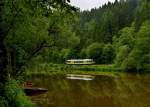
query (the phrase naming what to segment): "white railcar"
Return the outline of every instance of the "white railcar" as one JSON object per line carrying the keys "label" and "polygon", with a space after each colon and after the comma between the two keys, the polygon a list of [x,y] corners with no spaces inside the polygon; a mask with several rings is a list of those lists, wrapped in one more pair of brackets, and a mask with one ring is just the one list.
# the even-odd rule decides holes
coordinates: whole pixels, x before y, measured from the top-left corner
{"label": "white railcar", "polygon": [[95,63],[93,59],[68,59],[70,60],[66,60],[66,64],[69,64],[72,65],[70,64],[75,65],[87,65],[94,64]]}

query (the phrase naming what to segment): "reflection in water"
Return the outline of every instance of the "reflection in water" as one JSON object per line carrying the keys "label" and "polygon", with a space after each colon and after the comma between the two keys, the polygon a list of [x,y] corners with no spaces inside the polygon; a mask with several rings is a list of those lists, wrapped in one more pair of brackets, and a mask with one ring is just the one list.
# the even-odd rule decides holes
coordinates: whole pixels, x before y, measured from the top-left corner
{"label": "reflection in water", "polygon": [[59,76],[35,77],[31,79],[35,84],[35,86],[38,86],[48,88],[49,91],[46,94],[32,97],[33,101],[37,104],[37,107],[150,107],[150,78],[144,76],[140,77],[134,76],[123,76],[125,77],[116,76],[118,77],[100,75],[95,77],[94,80],[90,81],[76,80],[68,79],[67,80],[65,76]]}
{"label": "reflection in water", "polygon": [[67,74],[66,77],[68,79],[81,80],[89,81],[94,79],[95,77],[91,75],[83,75],[71,74]]}

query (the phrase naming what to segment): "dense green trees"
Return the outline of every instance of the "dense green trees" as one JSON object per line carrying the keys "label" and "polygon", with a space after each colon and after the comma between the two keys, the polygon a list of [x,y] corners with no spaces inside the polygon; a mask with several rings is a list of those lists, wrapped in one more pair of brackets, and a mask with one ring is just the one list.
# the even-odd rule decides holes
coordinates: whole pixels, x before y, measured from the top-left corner
{"label": "dense green trees", "polygon": [[115,56],[114,48],[112,44],[111,46],[110,42],[109,44],[105,44],[105,46],[103,48],[103,53],[101,54],[102,56],[102,63],[105,64],[112,64]]}
{"label": "dense green trees", "polygon": [[[101,7],[97,9],[91,9],[91,11],[86,11],[78,12],[72,20],[68,20],[67,18],[62,18],[66,22],[65,24],[57,23],[57,28],[59,28],[59,32],[53,41],[55,41],[56,46],[52,48],[47,49],[45,53],[49,53],[47,55],[43,55],[42,58],[45,57],[44,61],[47,59],[48,62],[59,63],[64,63],[66,59],[92,58],[99,64],[115,64],[115,66],[123,69],[127,71],[133,71],[146,70],[149,66],[149,61],[147,61],[149,58],[149,50],[145,46],[149,47],[149,44],[146,44],[144,37],[140,37],[139,35],[144,35],[148,32],[142,28],[146,25],[149,30],[149,26],[144,23],[150,19],[149,12],[150,8],[149,4],[150,4],[148,0],[123,0],[119,1],[117,0],[113,3],[109,2]],[[143,53],[145,48],[147,49],[148,53]]]}
{"label": "dense green trees", "polygon": [[126,27],[121,30],[119,32],[115,37],[114,35],[114,39],[113,37],[114,41],[113,44],[115,48],[116,53],[116,57],[115,62],[116,66],[121,66],[121,65],[124,60],[128,55],[133,48],[134,46],[135,37],[134,39],[135,34],[134,31],[134,27]]}
{"label": "dense green trees", "polygon": [[[93,9],[90,11],[84,11],[80,13],[81,20],[80,21],[81,37],[86,35],[87,38],[83,37],[84,41],[85,42],[89,40],[89,38],[92,39],[91,41],[98,42],[111,43],[112,41],[113,36],[118,33],[118,31],[122,29],[123,27],[130,26],[131,24],[134,20],[134,15],[136,12],[136,11],[138,4],[139,0],[130,0],[124,1],[124,0],[122,1],[117,1],[114,3],[110,3],[110,2],[101,7],[97,9]],[[85,30],[87,23],[91,24],[91,20],[93,23],[95,20],[95,24],[90,27],[90,30],[86,29]],[[82,38],[81,39],[82,41]]]}
{"label": "dense green trees", "polygon": [[135,39],[136,39],[135,42],[134,48],[132,50],[126,58],[122,63],[123,68],[127,71],[140,71],[144,70],[149,71],[150,63],[150,55],[149,57],[150,53],[150,30],[149,32],[150,26],[150,21],[145,21],[147,22],[144,22],[140,28],[140,29],[137,33]]}
{"label": "dense green trees", "polygon": [[[132,37],[134,33],[134,27],[133,23],[135,19],[136,10],[137,11],[141,4],[140,4],[139,0],[137,0],[117,1],[117,0],[113,3],[109,3],[97,9],[93,9],[89,11],[78,12],[78,16],[76,13],[76,17],[74,17],[71,21],[67,19],[63,18],[67,23],[63,24],[57,24],[57,27],[61,29],[58,30],[61,31],[57,35],[57,40],[55,37],[55,43],[58,45],[52,48],[54,49],[49,49],[49,53],[45,58],[50,60],[47,60],[51,62],[60,63],[65,62],[66,59],[75,58],[93,58],[95,59],[97,63],[101,63],[110,64],[114,62],[115,55],[115,51],[113,50],[118,50],[120,46],[122,46],[126,44],[129,45],[129,48],[133,48],[134,41],[134,37]],[[98,46],[98,44],[103,44],[103,46]],[[131,24],[132,28],[130,29]],[[127,31],[130,30],[130,32]],[[125,36],[128,35],[127,37]],[[96,43],[97,45],[94,44]]]}
{"label": "dense green trees", "polygon": [[97,64],[112,64],[113,62],[114,56],[115,58],[115,54],[113,46],[111,44],[107,44],[95,42],[96,43],[93,43],[86,48],[84,48],[82,49],[80,55],[78,55],[82,58],[89,58],[94,59]]}
{"label": "dense green trees", "polygon": [[140,27],[142,23],[146,20],[150,19],[150,2],[149,4],[150,1],[148,0],[140,0],[139,5],[138,5],[135,17],[135,23],[136,31],[139,30]]}
{"label": "dense green trees", "polygon": [[88,58],[91,58],[95,60],[97,64],[98,63],[101,63],[102,61],[102,56],[103,48],[104,44],[96,43],[95,43],[91,44],[91,45],[87,47],[87,52],[86,53]]}
{"label": "dense green trees", "polygon": [[[68,4],[69,0],[5,0],[1,0],[0,3],[0,104],[3,104],[5,106],[10,106],[12,101],[14,105],[25,107],[27,103],[20,104],[19,98],[25,101],[24,96],[22,93],[18,96],[13,96],[11,92],[14,92],[20,88],[15,81],[14,84],[15,88],[10,84],[10,90],[6,90],[6,84],[10,83],[10,79],[11,80],[23,74],[25,67],[26,67],[35,63],[41,63],[45,62],[52,63],[64,63],[66,59],[79,58],[91,58],[95,60],[99,64],[115,64],[115,66],[130,72],[139,71],[149,71],[150,65],[150,0],[117,0],[113,3],[108,2],[108,3],[97,9],[93,9],[90,11],[85,11],[74,13],[76,9]],[[5,100],[10,96],[10,100]],[[18,104],[15,102],[19,102]]]}
{"label": "dense green trees", "polygon": [[[120,31],[114,38],[114,43],[116,47],[116,56],[115,60],[116,66],[123,68],[126,71],[134,72],[135,71],[140,71],[138,72],[145,71],[149,71],[149,67],[150,62],[149,59],[149,55],[150,49],[149,51],[150,43],[150,39],[149,28],[150,30],[149,22],[150,16],[149,18],[150,8],[150,2],[146,0],[144,1],[140,1],[138,6],[137,9],[135,17],[135,21],[132,25],[132,27],[125,28]],[[119,35],[121,36],[118,36]]]}
{"label": "dense green trees", "polygon": [[[82,42],[81,49],[81,56],[84,56],[88,58],[93,58],[98,63],[104,63],[106,64],[115,63],[116,67],[120,67],[126,71],[137,71],[148,70],[149,66],[149,51],[150,53],[149,46],[150,48],[149,41],[149,37],[150,37],[148,29],[149,29],[148,23],[149,23],[150,15],[149,17],[150,11],[150,2],[147,0],[127,0],[117,1],[117,0],[113,3],[110,3],[106,4],[98,9],[93,9],[90,11],[84,11],[80,13],[80,29],[82,30],[76,30],[80,36],[80,41]],[[144,35],[148,35],[145,38]],[[101,45],[99,44],[103,44],[103,46]]]}
{"label": "dense green trees", "polygon": [[[22,73],[22,69],[24,65],[28,64],[29,60],[37,54],[39,53],[39,51],[46,47],[51,47],[55,45],[58,40],[59,35],[63,36],[62,32],[65,32],[66,38],[69,34],[71,37],[70,33],[65,26],[66,25],[62,26],[63,23],[68,23],[63,20],[69,17],[70,17],[69,12],[73,14],[73,12],[74,8],[68,5],[67,1],[66,0],[62,1],[54,1],[56,0],[48,1],[50,0],[42,1],[37,1],[19,0],[21,1],[15,0],[4,0],[6,1],[1,1],[1,33],[1,49],[4,48],[3,50],[4,55],[1,55],[2,59],[6,58],[5,59],[5,61],[1,62],[5,65],[0,66],[1,68],[2,66],[1,72],[3,72],[3,67],[6,71],[4,73],[0,73],[3,75],[6,73],[8,78],[8,75],[13,77],[21,74]],[[73,41],[79,41],[77,37],[74,34],[70,40],[72,40],[70,44],[74,47]],[[7,69],[9,70],[6,70],[6,65],[8,65]],[[5,64],[3,63],[6,62]]]}
{"label": "dense green trees", "polygon": [[8,101],[1,101],[8,97],[3,94],[6,90],[5,89],[5,84],[13,78],[17,78],[18,76],[22,75],[26,66],[31,65],[32,62],[40,63],[47,62],[60,63],[64,63],[66,59],[79,58],[91,58],[95,60],[99,64],[114,64],[118,67],[130,72],[137,71],[149,71],[150,65],[150,0],[117,0],[113,3],[108,2],[108,3],[102,6],[97,9],[93,9],[90,11],[77,11],[77,13],[74,12],[76,9],[68,4],[69,0],[5,0],[1,0],[0,3],[0,104],[7,105]]}
{"label": "dense green trees", "polygon": [[[147,49],[144,44],[146,40],[138,35],[144,35],[149,31],[143,31],[143,26],[147,26],[147,30],[150,27],[144,23],[150,19],[149,13],[150,8],[149,4],[150,4],[148,0],[123,0],[119,1],[117,0],[113,3],[109,2],[101,7],[97,9],[91,9],[91,11],[86,11],[78,12],[72,20],[70,20],[63,18],[67,23],[63,24],[56,24],[60,31],[57,35],[57,39],[55,39],[56,43],[56,46],[47,50],[48,55],[42,56],[49,60],[48,62],[60,63],[64,63],[66,59],[92,58],[99,64],[114,64],[119,67],[127,71],[131,71],[146,70],[149,65],[147,60],[149,59],[149,49],[144,58],[144,49]],[[149,44],[145,45],[149,48]],[[138,48],[143,47],[143,50]]]}
{"label": "dense green trees", "polygon": [[[139,0],[135,0],[119,1],[116,0],[113,4],[109,2],[101,7],[97,9],[93,9],[90,11],[84,11],[79,13],[79,23],[75,23],[75,27],[74,25],[73,27],[75,31],[75,35],[76,33],[80,39],[80,44],[75,47],[74,49],[78,51],[75,52],[78,52],[76,57],[74,58],[94,58],[97,63],[101,63],[110,64],[114,62],[115,54],[115,49],[118,54],[118,51],[121,46],[128,45],[129,48],[133,48],[134,42],[134,38],[132,34],[134,34],[134,26],[130,28],[131,24],[132,26],[135,19],[135,15],[137,10],[140,6],[139,5]],[[102,44],[104,45],[102,47],[101,43]],[[129,32],[127,31],[130,30]]]}
{"label": "dense green trees", "polygon": [[[74,8],[68,5],[67,1],[52,0],[52,1],[47,0],[45,1],[32,1],[28,0],[22,1],[5,0],[0,2],[1,4],[0,15],[1,13],[0,20],[1,20],[0,24],[1,42],[0,41],[1,56],[0,57],[1,61],[0,65],[3,78],[3,81],[5,77],[9,77],[8,74],[13,77],[22,74],[24,66],[29,65],[29,62],[35,61],[42,62],[64,63],[66,59],[77,58],[93,58],[98,63],[108,64],[115,63],[116,66],[129,69],[128,65],[134,68],[139,69],[147,67],[147,64],[141,65],[139,64],[131,64],[135,56],[137,58],[135,54],[139,54],[139,58],[141,58],[141,54],[145,54],[144,59],[139,59],[139,63],[146,63],[149,61],[143,62],[145,59],[149,59],[149,50],[146,54],[143,48],[147,48],[143,46],[148,46],[149,44],[145,42],[148,38],[139,36],[140,35],[149,35],[144,27],[145,26],[150,27],[145,24],[150,17],[149,15],[150,11],[150,4],[148,0],[123,0],[119,1],[117,0],[113,3],[108,2],[108,3],[97,9],[93,9],[90,11],[78,11],[77,14],[73,12]],[[142,66],[137,68],[137,65]]]}
{"label": "dense green trees", "polygon": [[[16,84],[10,83],[14,78],[15,79],[16,79],[21,75],[22,75],[24,71],[24,67],[29,64],[30,61],[31,63],[32,58],[38,55],[39,54],[43,54],[41,50],[49,52],[44,48],[51,47],[52,47],[56,45],[57,36],[61,33],[62,33],[61,26],[64,22],[65,23],[63,19],[71,15],[67,15],[69,14],[73,14],[74,10],[76,10],[76,9],[68,4],[69,0],[1,0],[0,3],[0,103],[4,105],[1,106],[8,107],[29,107],[28,103],[24,97],[25,96],[23,92],[19,93],[20,88],[16,82],[14,83]],[[73,37],[72,41],[77,41],[78,39],[74,34]],[[8,85],[9,82],[10,84]]]}

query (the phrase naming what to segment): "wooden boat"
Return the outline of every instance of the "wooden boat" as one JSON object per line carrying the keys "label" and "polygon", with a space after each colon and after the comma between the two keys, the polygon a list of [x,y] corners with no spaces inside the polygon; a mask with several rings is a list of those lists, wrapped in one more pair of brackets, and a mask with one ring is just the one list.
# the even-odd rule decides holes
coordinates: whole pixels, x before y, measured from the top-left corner
{"label": "wooden boat", "polygon": [[24,91],[26,94],[26,95],[31,96],[42,94],[48,91],[48,89],[35,87],[26,87],[25,86]]}
{"label": "wooden boat", "polygon": [[31,96],[42,94],[48,91],[48,89],[36,87],[32,87],[33,85],[33,83],[29,81],[28,81],[24,83],[24,91],[26,95]]}

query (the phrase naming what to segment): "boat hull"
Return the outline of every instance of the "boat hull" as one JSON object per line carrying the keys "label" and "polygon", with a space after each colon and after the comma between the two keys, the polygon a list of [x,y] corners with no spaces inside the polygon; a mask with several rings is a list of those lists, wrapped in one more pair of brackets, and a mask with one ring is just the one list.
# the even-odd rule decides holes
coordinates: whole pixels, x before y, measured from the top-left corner
{"label": "boat hull", "polygon": [[31,96],[42,94],[48,91],[48,90],[44,88],[30,87],[26,87],[25,86],[24,91],[26,94],[26,95]]}

